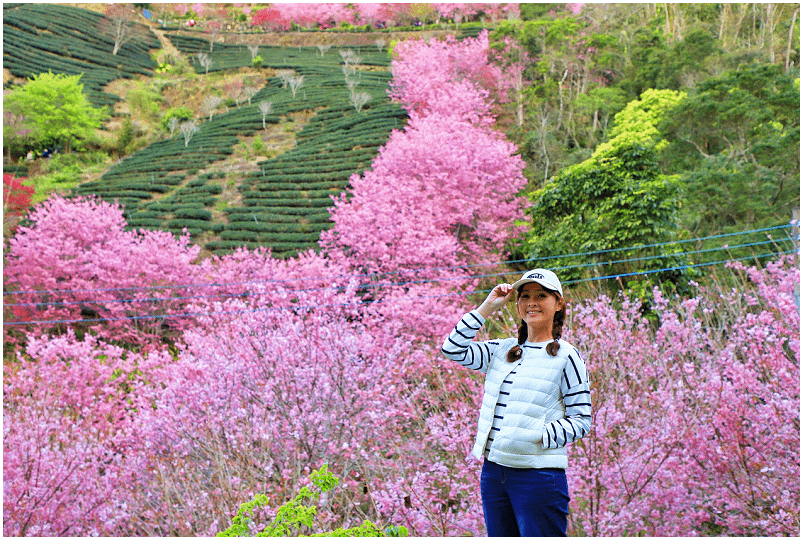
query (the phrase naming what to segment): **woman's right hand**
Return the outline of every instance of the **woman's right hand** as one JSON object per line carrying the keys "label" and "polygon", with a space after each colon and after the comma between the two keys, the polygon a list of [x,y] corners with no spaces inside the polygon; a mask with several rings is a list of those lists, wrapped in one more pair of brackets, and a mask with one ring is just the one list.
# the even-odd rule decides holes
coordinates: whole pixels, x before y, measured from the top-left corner
{"label": "woman's right hand", "polygon": [[493,288],[490,293],[478,309],[478,312],[486,319],[497,310],[502,308],[513,296],[514,290],[511,284],[506,283],[502,283]]}

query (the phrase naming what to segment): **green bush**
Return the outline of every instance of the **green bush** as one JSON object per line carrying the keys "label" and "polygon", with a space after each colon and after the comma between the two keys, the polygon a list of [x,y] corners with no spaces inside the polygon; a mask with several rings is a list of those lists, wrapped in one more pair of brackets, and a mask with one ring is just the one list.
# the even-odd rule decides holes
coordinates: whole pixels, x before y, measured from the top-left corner
{"label": "green bush", "polygon": [[182,208],[175,211],[175,217],[187,219],[198,220],[211,221],[212,215],[210,211],[204,209],[192,208]]}
{"label": "green bush", "polygon": [[170,119],[174,117],[180,122],[190,120],[193,118],[193,113],[186,105],[182,105],[180,106],[171,108],[167,110],[161,124],[164,129],[169,131],[170,127],[169,128]]}
{"label": "green bush", "polygon": [[[274,520],[255,535],[261,537],[275,537],[298,536],[302,529],[312,527],[317,510],[316,505],[305,505],[305,501],[316,502],[322,493],[330,491],[338,485],[339,480],[328,471],[327,464],[311,472],[312,488],[303,486],[295,497],[282,505],[278,510]],[[252,500],[241,505],[229,528],[217,534],[218,537],[251,536],[250,525],[257,526],[251,517],[255,509],[269,505],[268,496],[257,494]],[[404,527],[393,526],[383,531],[367,519],[360,526],[347,529],[340,528],[333,531],[311,534],[315,537],[363,537],[408,536],[408,530]]]}
{"label": "green bush", "polygon": [[116,144],[116,150],[120,156],[124,156],[127,153],[126,148],[132,143],[134,138],[132,121],[128,116],[124,122],[121,130],[118,136]]}
{"label": "green bush", "polygon": [[254,154],[259,155],[259,156],[264,155],[265,148],[262,140],[260,134],[256,134],[255,138],[254,136],[252,147]]}
{"label": "green bush", "polygon": [[122,198],[144,200],[152,197],[152,193],[148,191],[143,191],[128,189],[115,189],[112,187],[104,189],[97,189],[93,192],[107,200],[112,200],[116,198]]}
{"label": "green bush", "polygon": [[163,101],[162,95],[143,83],[138,81],[131,83],[127,93],[127,99],[131,112],[137,111],[146,118],[157,118],[159,110],[158,103]]}
{"label": "green bush", "polygon": [[180,230],[184,228],[187,228],[191,230],[209,230],[217,232],[221,232],[224,226],[222,223],[213,223],[207,220],[185,219],[176,219],[165,222],[163,226],[171,230]]}
{"label": "green bush", "polygon": [[146,228],[147,229],[161,229],[163,226],[163,221],[159,219],[150,218],[142,217],[132,217],[127,219],[128,227],[132,229]]}

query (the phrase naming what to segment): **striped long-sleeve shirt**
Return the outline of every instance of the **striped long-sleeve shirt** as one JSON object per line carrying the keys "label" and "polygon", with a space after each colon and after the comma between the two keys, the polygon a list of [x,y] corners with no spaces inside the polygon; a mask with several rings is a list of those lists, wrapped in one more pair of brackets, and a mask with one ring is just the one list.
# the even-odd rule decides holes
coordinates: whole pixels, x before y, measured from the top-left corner
{"label": "striped long-sleeve shirt", "polygon": [[477,311],[472,311],[463,317],[446,339],[442,349],[444,355],[464,366],[486,374],[485,391],[478,424],[478,434],[473,454],[477,456],[486,453],[492,461],[514,467],[566,467],[565,445],[587,435],[591,424],[591,409],[590,388],[586,366],[578,351],[566,341],[560,339],[561,348],[555,357],[550,356],[545,349],[546,343],[525,343],[521,360],[510,363],[506,360],[506,352],[517,343],[515,338],[477,342],[473,340],[485,321]]}

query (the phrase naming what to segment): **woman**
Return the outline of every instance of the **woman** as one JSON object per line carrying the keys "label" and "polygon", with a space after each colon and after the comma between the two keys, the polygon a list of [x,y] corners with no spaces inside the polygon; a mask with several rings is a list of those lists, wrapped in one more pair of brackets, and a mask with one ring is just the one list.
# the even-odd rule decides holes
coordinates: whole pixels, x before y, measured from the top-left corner
{"label": "woman", "polygon": [[[565,445],[588,434],[591,422],[591,404],[586,366],[575,348],[560,337],[567,310],[561,283],[553,272],[543,269],[527,271],[514,285],[500,284],[493,289],[481,306],[465,315],[446,339],[442,353],[463,366],[486,373],[484,394],[479,416],[477,437],[473,452],[476,458],[485,457],[481,478],[481,493],[488,536],[566,536],[569,495],[566,476],[567,456]],[[474,337],[491,314],[500,309],[512,298],[517,291],[516,310],[521,320],[518,338],[473,342]]]}

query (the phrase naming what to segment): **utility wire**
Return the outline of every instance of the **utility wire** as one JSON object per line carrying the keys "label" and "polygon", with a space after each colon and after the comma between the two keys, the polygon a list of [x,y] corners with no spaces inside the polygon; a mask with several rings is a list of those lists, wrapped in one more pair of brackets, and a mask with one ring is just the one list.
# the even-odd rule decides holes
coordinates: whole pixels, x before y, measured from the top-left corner
{"label": "utility wire", "polygon": [[[332,304],[320,304],[297,306],[289,306],[262,308],[250,308],[228,311],[211,311],[165,315],[148,315],[111,318],[83,319],[42,320],[3,322],[4,326],[68,324],[82,322],[90,324],[105,322],[189,318],[190,317],[208,317],[216,315],[232,315],[246,313],[281,311],[301,311],[317,309],[350,307],[367,305],[397,300],[393,298],[380,299]],[[648,275],[660,272],[671,271],[723,264],[733,262],[793,253],[794,249],[785,251],[771,252],[725,260],[689,265],[674,266],[667,268],[619,274],[615,275],[573,280],[563,282],[569,284],[590,281],[608,280],[639,275]],[[455,297],[488,292],[488,290],[478,290],[466,292],[452,292],[444,294],[430,295],[421,295],[414,298],[440,298]]]}
{"label": "utility wire", "polygon": [[[28,291],[4,291],[3,295],[36,294],[52,294],[133,291],[183,289],[211,287],[228,287],[240,285],[271,284],[289,283],[311,279],[332,281],[346,279],[364,278],[402,274],[417,271],[414,269],[391,272],[379,272],[364,274],[347,274],[330,277],[323,276],[317,277],[301,277],[292,279],[270,280],[254,280],[241,282],[223,283],[191,284],[133,287],[102,288],[96,289],[64,289]],[[790,224],[691,239],[687,239],[632,247],[608,249],[591,252],[569,254],[468,265],[460,265],[425,269],[425,272],[446,271],[486,266],[501,266],[515,263],[584,257],[617,252],[637,250],[712,239],[717,239],[790,228]],[[611,264],[618,261],[603,263],[588,263],[581,265],[558,267],[562,269],[579,268],[583,266],[594,266],[598,264]],[[751,244],[746,244],[739,246],[725,246],[718,248],[711,248],[707,251],[718,251],[747,246]],[[650,256],[650,258],[660,258],[670,256],[678,256],[683,253]],[[483,277],[501,276],[506,274],[487,274]],[[787,239],[781,239],[776,241],[785,241],[790,239],[787,235]],[[771,239],[762,243],[769,243],[775,241]],[[701,250],[685,254],[705,252]],[[319,289],[306,289],[309,290],[324,290],[328,287]],[[627,262],[638,260],[633,258]]]}
{"label": "utility wire", "polygon": [[[152,302],[172,302],[189,300],[234,298],[250,296],[257,293],[249,290],[241,293],[198,295],[136,298],[119,298],[72,300],[45,302],[31,302],[6,304],[7,307],[47,307],[94,304],[100,303],[105,305],[119,303]],[[773,239],[730,246],[726,246],[665,255],[655,255],[630,259],[621,259],[610,261],[553,267],[552,270],[563,270],[584,268],[600,266],[612,266],[613,264],[639,262],[662,259],[670,256],[675,257],[743,248],[775,243]],[[461,276],[450,278],[427,279],[396,282],[390,285],[396,286],[419,285],[434,282],[442,282],[504,276],[514,272],[505,272],[468,276]],[[348,286],[330,286],[313,288],[293,289],[292,292],[342,291],[347,290]],[[358,287],[358,291],[387,286],[380,283],[370,283]],[[218,287],[228,286],[231,284],[213,284]],[[249,282],[253,284],[271,283],[268,281],[262,282]]]}

